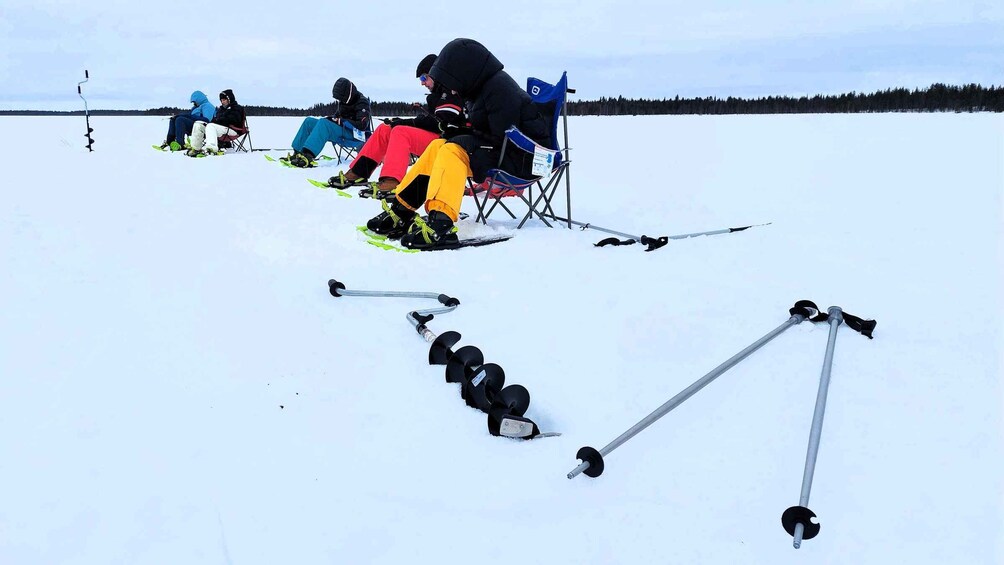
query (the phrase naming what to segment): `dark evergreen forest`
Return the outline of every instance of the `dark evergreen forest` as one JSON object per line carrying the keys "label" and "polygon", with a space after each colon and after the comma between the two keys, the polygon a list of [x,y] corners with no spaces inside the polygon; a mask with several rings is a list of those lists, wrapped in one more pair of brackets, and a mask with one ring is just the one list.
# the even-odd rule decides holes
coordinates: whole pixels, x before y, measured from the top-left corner
{"label": "dark evergreen forest", "polygon": [[[772,96],[750,99],[731,97],[682,98],[678,96],[670,99],[601,98],[597,100],[568,100],[568,115],[679,115],[688,114],[711,115],[746,114],[848,113],[915,112],[1004,112],[1004,87],[994,86],[986,87],[976,84],[955,86],[937,83],[923,89],[893,88],[866,94],[853,92],[839,95],[816,95],[809,97]],[[245,107],[249,116],[322,116],[334,114],[335,105],[331,103],[320,103],[305,109],[250,105]],[[387,102],[373,101],[373,114],[379,116],[414,116],[419,111],[409,102]],[[91,110],[91,115],[101,116],[128,115],[171,115],[188,109],[161,107],[145,110]],[[83,115],[83,110],[69,112],[14,110],[0,111],[0,115]]]}

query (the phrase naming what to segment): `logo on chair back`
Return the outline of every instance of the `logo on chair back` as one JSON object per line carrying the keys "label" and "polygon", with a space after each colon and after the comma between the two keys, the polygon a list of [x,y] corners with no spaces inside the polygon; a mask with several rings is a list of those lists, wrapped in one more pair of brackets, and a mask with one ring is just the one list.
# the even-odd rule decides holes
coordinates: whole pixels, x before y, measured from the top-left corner
{"label": "logo on chair back", "polygon": [[538,85],[533,85],[530,91],[532,95],[536,96],[540,95],[541,91],[540,86]]}

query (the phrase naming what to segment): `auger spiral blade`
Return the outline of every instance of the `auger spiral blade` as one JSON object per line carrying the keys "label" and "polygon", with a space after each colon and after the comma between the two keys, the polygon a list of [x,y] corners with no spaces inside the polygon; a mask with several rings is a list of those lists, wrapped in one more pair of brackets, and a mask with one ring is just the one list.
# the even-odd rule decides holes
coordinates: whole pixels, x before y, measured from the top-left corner
{"label": "auger spiral blade", "polygon": [[467,381],[472,372],[472,367],[480,366],[484,364],[484,357],[480,349],[474,346],[464,346],[455,352],[453,356],[446,362],[446,382],[455,383],[463,383]]}
{"label": "auger spiral blade", "polygon": [[452,348],[461,338],[461,334],[454,331],[447,331],[437,337],[430,346],[429,355],[429,365],[446,365],[449,360],[454,354]]}
{"label": "auger spiral blade", "polygon": [[505,382],[505,375],[503,370],[499,365],[492,363],[487,363],[475,369],[470,378],[464,381],[461,391],[462,397],[468,406],[476,408],[488,414],[494,398],[503,387]]}

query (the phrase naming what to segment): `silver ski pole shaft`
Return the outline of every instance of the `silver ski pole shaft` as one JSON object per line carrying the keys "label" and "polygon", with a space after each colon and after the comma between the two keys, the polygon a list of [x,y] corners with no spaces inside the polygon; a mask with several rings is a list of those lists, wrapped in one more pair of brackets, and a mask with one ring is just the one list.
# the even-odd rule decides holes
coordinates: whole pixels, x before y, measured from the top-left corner
{"label": "silver ski pole shaft", "polygon": [[[807,508],[819,447],[834,353],[838,328],[843,320],[841,307],[833,306],[828,309],[829,333],[810,432],[799,502],[799,506],[789,508],[785,513],[794,523],[793,534],[793,547],[798,549],[804,539],[810,539],[818,533],[820,526],[809,521],[816,516]],[[786,521],[783,515],[782,522]]]}
{"label": "silver ski pole shaft", "polygon": [[587,446],[580,449],[576,456],[583,462],[566,475],[571,479],[584,472],[591,477],[600,476],[605,465],[602,458],[688,399],[725,372],[789,328],[800,323],[811,316],[810,310],[804,306],[797,305],[791,311],[791,316],[787,321],[729,359],[679,393],[600,450]]}

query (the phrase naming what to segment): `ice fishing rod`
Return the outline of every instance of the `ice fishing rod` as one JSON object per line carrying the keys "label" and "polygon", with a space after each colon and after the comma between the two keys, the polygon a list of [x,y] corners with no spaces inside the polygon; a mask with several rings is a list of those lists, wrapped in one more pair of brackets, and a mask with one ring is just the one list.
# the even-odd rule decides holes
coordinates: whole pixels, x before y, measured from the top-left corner
{"label": "ice fishing rod", "polygon": [[85,136],[88,142],[86,145],[90,152],[93,152],[93,146],[94,141],[91,136],[93,129],[89,124],[89,111],[86,99],[83,97],[81,85],[89,81],[89,72],[85,68],[85,80],[78,82],[78,94],[84,102],[85,106],[85,120],[87,132],[86,132]]}

